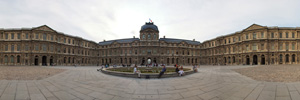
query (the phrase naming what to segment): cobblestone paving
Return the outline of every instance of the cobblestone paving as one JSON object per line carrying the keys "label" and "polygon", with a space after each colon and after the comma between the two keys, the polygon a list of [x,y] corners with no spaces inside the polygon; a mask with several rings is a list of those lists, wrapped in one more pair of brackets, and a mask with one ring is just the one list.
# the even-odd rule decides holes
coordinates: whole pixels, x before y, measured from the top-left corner
{"label": "cobblestone paving", "polygon": [[57,67],[55,68],[70,69],[61,73],[45,79],[39,80],[18,81],[16,80],[0,80],[0,100],[55,100],[299,100],[300,82],[287,83],[275,82],[269,82],[257,81],[231,70],[232,69],[248,67],[254,67],[252,66],[201,66],[198,73],[182,77],[157,79],[143,79],[127,78],[107,75],[96,71],[97,67]]}
{"label": "cobblestone paving", "polygon": [[269,66],[261,65],[263,66],[249,67],[250,68],[233,69],[235,71],[243,75],[250,77],[255,80],[263,81],[274,82],[299,82],[300,80],[300,69],[299,65],[275,65]]}

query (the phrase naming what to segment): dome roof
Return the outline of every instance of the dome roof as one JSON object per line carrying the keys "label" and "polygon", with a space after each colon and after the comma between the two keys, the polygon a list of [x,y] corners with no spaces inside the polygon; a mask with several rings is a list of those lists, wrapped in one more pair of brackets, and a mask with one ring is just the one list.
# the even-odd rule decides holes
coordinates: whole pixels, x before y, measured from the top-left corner
{"label": "dome roof", "polygon": [[141,31],[149,28],[153,29],[157,31],[158,31],[158,27],[152,23],[148,22],[150,23],[145,22],[147,23],[141,27]]}

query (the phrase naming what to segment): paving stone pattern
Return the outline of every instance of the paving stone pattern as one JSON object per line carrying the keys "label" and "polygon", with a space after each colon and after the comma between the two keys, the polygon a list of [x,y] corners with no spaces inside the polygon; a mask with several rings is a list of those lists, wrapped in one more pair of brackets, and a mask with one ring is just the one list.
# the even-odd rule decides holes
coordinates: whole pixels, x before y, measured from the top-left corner
{"label": "paving stone pattern", "polygon": [[201,66],[198,73],[182,77],[158,79],[146,79],[128,78],[109,75],[96,71],[97,67],[66,67],[58,66],[54,68],[68,69],[68,70],[48,78],[40,80],[0,80],[0,100],[299,100],[300,82],[285,83],[281,82],[271,82],[257,81],[231,70],[232,69],[250,67],[254,66]]}

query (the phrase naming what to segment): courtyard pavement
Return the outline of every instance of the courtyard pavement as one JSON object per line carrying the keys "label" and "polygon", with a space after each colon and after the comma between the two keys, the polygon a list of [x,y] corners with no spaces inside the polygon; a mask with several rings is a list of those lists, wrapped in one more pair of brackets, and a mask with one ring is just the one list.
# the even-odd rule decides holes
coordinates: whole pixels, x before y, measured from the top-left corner
{"label": "courtyard pavement", "polygon": [[68,69],[68,70],[48,78],[40,80],[30,80],[26,81],[12,80],[0,80],[0,100],[75,100],[299,100],[300,98],[299,91],[300,93],[300,82],[286,83],[257,81],[237,73],[229,69],[252,67],[254,66],[201,66],[198,73],[181,77],[156,79],[141,79],[121,77],[107,75],[100,72],[96,71],[97,67],[61,67],[57,66],[53,68],[59,68]]}

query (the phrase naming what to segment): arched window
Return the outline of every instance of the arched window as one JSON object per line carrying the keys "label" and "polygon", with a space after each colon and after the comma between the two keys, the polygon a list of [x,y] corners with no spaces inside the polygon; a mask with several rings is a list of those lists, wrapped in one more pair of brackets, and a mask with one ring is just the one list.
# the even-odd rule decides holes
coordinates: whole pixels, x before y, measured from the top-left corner
{"label": "arched window", "polygon": [[11,59],[11,63],[14,63],[14,56],[12,54],[10,58]]}
{"label": "arched window", "polygon": [[156,35],[155,33],[153,38],[156,39]]}
{"label": "arched window", "polygon": [[145,35],[143,33],[142,38],[145,39]]}

